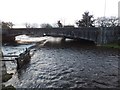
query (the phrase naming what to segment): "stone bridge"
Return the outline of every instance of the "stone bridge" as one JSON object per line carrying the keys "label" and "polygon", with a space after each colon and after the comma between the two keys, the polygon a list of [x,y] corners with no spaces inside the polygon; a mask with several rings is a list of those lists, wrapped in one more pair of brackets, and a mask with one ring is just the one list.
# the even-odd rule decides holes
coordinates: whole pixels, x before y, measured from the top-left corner
{"label": "stone bridge", "polygon": [[8,36],[10,37],[14,37],[19,35],[23,35],[23,34],[36,37],[40,37],[44,35],[49,36],[57,37],[70,38],[75,39],[75,38],[79,39],[83,39],[93,41],[98,45],[109,43],[114,41],[118,41],[119,38],[120,40],[120,27],[106,27],[102,28],[104,27],[99,28],[97,27],[81,28],[77,28],[71,27],[72,28],[66,27],[67,28],[63,27],[65,28],[18,28],[8,29],[4,29],[2,32],[3,38]]}

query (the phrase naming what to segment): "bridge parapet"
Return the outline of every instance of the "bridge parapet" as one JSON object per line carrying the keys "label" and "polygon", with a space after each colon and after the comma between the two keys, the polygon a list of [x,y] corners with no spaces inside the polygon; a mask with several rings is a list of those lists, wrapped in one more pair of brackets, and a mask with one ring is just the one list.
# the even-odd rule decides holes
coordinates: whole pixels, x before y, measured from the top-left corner
{"label": "bridge parapet", "polygon": [[68,38],[66,37],[70,38],[74,38],[83,39],[90,40],[96,42],[97,42],[97,38],[100,31],[100,28],[59,28],[61,29],[55,28],[57,29],[52,29],[46,32],[46,35],[57,36],[64,37]]}

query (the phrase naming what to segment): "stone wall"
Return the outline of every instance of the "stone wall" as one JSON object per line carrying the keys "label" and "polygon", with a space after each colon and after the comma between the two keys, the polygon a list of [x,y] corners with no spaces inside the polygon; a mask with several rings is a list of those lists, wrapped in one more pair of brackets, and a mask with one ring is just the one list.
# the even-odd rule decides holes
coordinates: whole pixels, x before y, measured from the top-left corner
{"label": "stone wall", "polygon": [[107,27],[105,28],[106,27],[102,28],[102,32],[101,36],[102,38],[102,42],[100,43],[104,44],[118,41],[118,40],[120,37],[120,27]]}

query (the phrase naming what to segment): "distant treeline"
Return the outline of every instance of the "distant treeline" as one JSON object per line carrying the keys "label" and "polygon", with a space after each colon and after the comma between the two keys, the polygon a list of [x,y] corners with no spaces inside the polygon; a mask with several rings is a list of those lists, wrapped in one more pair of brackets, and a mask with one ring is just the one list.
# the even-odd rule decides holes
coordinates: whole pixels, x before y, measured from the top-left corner
{"label": "distant treeline", "polygon": [[[99,17],[96,19],[94,19],[94,16],[89,14],[89,12],[84,12],[82,15],[82,19],[76,21],[75,23],[77,27],[113,27],[120,26],[120,24],[118,20],[120,20],[118,18],[114,16],[108,17]],[[60,27],[64,27],[64,26],[60,21],[60,19],[53,27],[52,25],[48,23],[44,23],[39,26],[42,28],[49,28]],[[13,28],[14,25],[16,25],[11,22],[6,22],[2,21],[0,24],[0,25],[3,29],[8,28]],[[26,28],[38,28],[39,25],[36,23],[31,24],[27,23],[24,24]],[[73,25],[67,25],[70,26],[75,26]]]}

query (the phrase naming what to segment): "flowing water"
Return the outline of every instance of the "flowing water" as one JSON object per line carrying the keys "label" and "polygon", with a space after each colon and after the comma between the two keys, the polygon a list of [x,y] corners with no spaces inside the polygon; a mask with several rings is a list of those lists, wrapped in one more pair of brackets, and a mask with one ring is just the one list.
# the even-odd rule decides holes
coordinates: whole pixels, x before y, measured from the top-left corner
{"label": "flowing water", "polygon": [[[13,69],[14,73],[13,78],[6,83],[6,85],[7,85],[11,84],[17,88],[81,88],[79,87],[86,88],[93,88],[97,87],[102,88],[116,88],[119,86],[118,81],[118,63],[119,59],[118,50],[114,49],[109,49],[98,47],[92,44],[88,44],[84,43],[84,45],[82,41],[76,41],[68,40],[65,42],[58,42],[62,39],[58,38],[54,38],[50,37],[48,39],[47,37],[45,42],[33,48],[34,53],[32,57],[31,58],[30,62],[19,71],[15,71],[15,64],[14,62],[11,66],[9,61],[7,65],[10,67],[6,67],[8,68],[9,72],[11,70],[12,72]],[[5,53],[6,52],[12,50],[12,52],[15,52],[14,50],[18,50],[17,53],[21,48],[22,52],[26,46],[31,46],[31,44],[29,45],[21,45],[14,47],[6,46],[3,47]],[[12,70],[10,68],[11,68],[12,66]]]}

